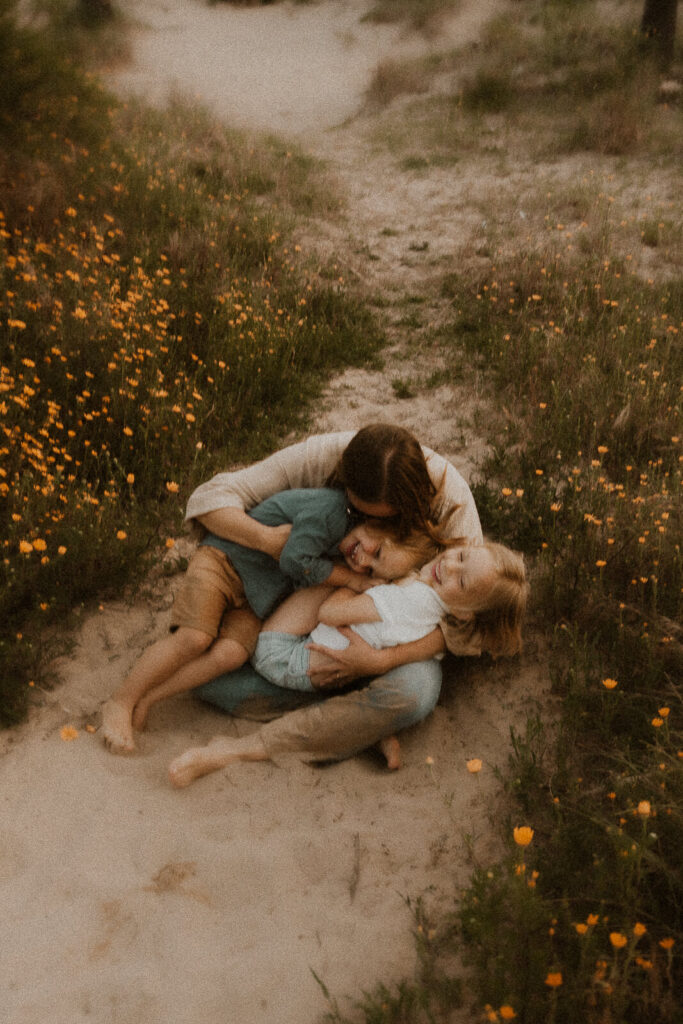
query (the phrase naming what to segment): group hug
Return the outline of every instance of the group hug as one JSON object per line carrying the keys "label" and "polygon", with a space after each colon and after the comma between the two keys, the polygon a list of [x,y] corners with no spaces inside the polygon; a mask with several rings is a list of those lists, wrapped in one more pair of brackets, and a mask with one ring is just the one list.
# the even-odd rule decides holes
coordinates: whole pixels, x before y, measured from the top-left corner
{"label": "group hug", "polygon": [[154,703],[188,690],[227,714],[258,720],[259,728],[244,737],[218,735],[205,746],[187,749],[169,765],[170,782],[178,789],[233,762],[269,760],[287,752],[302,752],[314,759],[343,759],[377,744],[390,770],[400,767],[400,731],[423,720],[434,708],[440,695],[443,656],[511,655],[519,652],[528,585],[522,555],[484,537],[471,491],[455,467],[400,426],[373,423],[359,430],[319,435],[290,446],[247,468],[218,474],[191,493],[185,518],[201,535],[174,600],[168,633],[148,647],[103,707],[103,740],[112,753],[132,753]]}

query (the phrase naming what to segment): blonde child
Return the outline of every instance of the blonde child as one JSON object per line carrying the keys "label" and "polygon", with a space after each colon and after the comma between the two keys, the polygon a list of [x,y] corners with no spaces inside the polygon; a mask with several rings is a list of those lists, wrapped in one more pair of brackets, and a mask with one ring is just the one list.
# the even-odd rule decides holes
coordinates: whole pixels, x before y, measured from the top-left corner
{"label": "blonde child", "polygon": [[[486,542],[480,545],[464,546],[454,545],[441,550],[416,573],[397,583],[379,586],[359,595],[344,588],[317,587],[291,596],[265,623],[257,646],[256,667],[277,685],[305,688],[305,679],[329,645],[330,636],[326,636],[324,646],[316,642],[316,623],[336,629],[346,626],[366,631],[374,623],[378,646],[415,639],[411,632],[417,620],[423,634],[448,623],[449,630],[459,632],[465,643],[476,638],[484,649],[495,655],[516,653],[521,647],[521,627],[528,591],[523,558],[502,545]],[[189,749],[171,764],[169,771],[172,784],[179,788],[189,785],[194,779],[238,760],[268,760],[275,754],[290,751],[316,751],[315,720],[309,708],[284,716],[291,722],[288,729],[275,728],[274,735],[287,738],[272,742],[269,724],[242,739],[215,738],[206,747]],[[412,538],[402,546],[389,536],[383,542],[385,549],[402,554],[406,570],[423,562],[432,542],[423,538]],[[398,743],[385,716],[374,740],[381,746],[390,768],[399,767]],[[369,744],[370,733],[365,729],[362,745],[354,748],[351,736],[346,753],[356,752]],[[303,727],[296,727],[297,715]]]}

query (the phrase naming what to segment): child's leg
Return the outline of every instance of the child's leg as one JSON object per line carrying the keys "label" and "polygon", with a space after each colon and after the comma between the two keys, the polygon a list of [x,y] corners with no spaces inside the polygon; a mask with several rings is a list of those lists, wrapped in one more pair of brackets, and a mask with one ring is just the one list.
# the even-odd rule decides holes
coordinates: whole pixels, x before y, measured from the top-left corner
{"label": "child's leg", "polygon": [[133,715],[133,727],[140,730],[144,727],[149,707],[160,700],[198,687],[227,672],[231,672],[245,664],[254,650],[258,639],[261,622],[251,609],[247,607],[227,609],[218,627],[218,637],[204,654],[183,667],[160,685],[150,691],[138,702]]}
{"label": "child's leg", "polygon": [[205,684],[223,673],[232,671],[242,666],[248,659],[249,653],[242,644],[229,638],[218,638],[206,652],[180,669],[164,682],[148,692],[138,702],[135,707],[132,720],[134,729],[141,730],[145,727],[148,711],[152,705],[162,700]]}
{"label": "child's leg", "polygon": [[103,707],[103,735],[105,744],[114,752],[131,752],[134,748],[132,717],[135,706],[148,692],[161,684],[185,665],[203,654],[213,641],[212,636],[199,630],[187,627],[181,627],[176,631],[157,641],[146,650],[121,685]]}
{"label": "child's leg", "polygon": [[263,623],[262,632],[277,632],[300,636],[310,633],[318,623],[318,613],[321,605],[332,592],[333,588],[323,585],[319,585],[299,590],[289,596]]}

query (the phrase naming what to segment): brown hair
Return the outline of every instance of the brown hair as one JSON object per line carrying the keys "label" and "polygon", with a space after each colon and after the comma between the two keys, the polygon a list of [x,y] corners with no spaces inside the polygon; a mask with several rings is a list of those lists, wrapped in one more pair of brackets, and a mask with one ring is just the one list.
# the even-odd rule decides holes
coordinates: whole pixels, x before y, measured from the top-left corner
{"label": "brown hair", "polygon": [[415,529],[428,533],[435,539],[439,537],[433,517],[433,505],[437,495],[437,489],[431,479],[422,449],[416,438],[407,429],[394,425],[377,423],[366,426],[359,430],[346,447],[337,466],[328,483],[333,486],[342,486],[367,503],[387,503],[397,512],[393,520],[398,525],[399,539],[403,540]]}
{"label": "brown hair", "polygon": [[484,546],[492,556],[496,574],[492,586],[485,589],[471,619],[463,621],[449,615],[448,624],[465,643],[478,638],[481,642],[481,647],[493,655],[512,655],[522,650],[522,636],[521,629],[529,591],[523,556],[499,543],[485,542]]}

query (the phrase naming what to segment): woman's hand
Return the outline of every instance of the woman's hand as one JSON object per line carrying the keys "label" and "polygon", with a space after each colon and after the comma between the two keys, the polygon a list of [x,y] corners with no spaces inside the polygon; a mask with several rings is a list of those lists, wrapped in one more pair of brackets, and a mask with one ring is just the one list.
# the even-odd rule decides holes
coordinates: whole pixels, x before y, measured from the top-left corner
{"label": "woman's hand", "polygon": [[349,646],[343,650],[335,650],[313,643],[306,645],[311,654],[310,658],[309,675],[314,689],[334,689],[339,688],[362,676],[381,675],[386,669],[382,650],[375,650],[352,630],[342,626],[339,631],[349,639]]}

